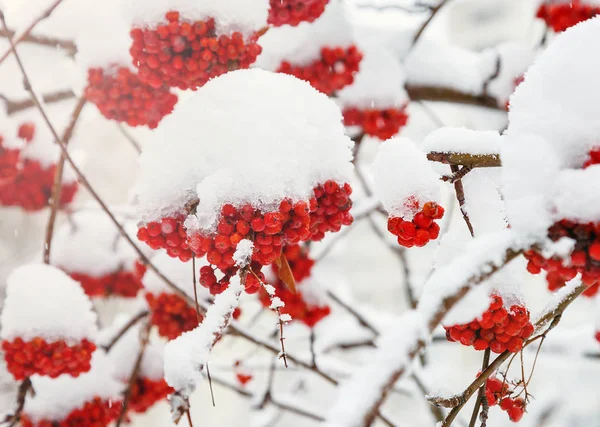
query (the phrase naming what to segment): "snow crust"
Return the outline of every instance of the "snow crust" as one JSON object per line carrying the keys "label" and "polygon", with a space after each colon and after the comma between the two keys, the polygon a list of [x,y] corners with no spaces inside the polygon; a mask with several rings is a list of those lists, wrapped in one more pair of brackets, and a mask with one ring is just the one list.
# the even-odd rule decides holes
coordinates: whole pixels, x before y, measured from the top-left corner
{"label": "snow crust", "polygon": [[239,31],[246,35],[256,31],[266,26],[269,6],[268,0],[140,0],[121,0],[122,9],[126,22],[133,26],[148,26],[152,27],[166,22],[165,13],[172,11],[180,11],[180,20],[193,21],[214,18],[218,34],[229,34],[235,31]]}
{"label": "snow crust", "polygon": [[210,352],[216,339],[224,330],[228,324],[233,312],[238,305],[240,295],[244,288],[238,274],[231,279],[229,287],[222,293],[216,296],[213,303],[209,308],[203,321],[199,326],[192,330],[184,333],[174,340],[168,342],[165,348],[164,360],[165,381],[184,397],[188,397],[195,389],[197,384],[202,378],[202,371],[209,357]]}
{"label": "snow crust", "polygon": [[[190,297],[194,298],[194,287],[192,266],[191,262],[184,263],[177,259],[173,258],[162,252],[157,252],[155,256],[151,259],[153,265],[173,283],[177,286]],[[173,293],[173,290],[152,270],[148,269],[142,279],[142,283],[146,291],[157,295],[161,293]],[[210,296],[208,290],[197,283],[196,287],[199,299],[208,299]],[[204,257],[196,259],[196,269],[198,270],[202,267],[208,264]]]}
{"label": "snow crust", "polygon": [[141,159],[141,169],[136,189],[140,212],[145,219],[157,217],[179,209],[191,198],[198,197],[201,202],[197,208],[195,218],[191,217],[186,224],[190,228],[209,229],[214,226],[222,205],[228,203],[235,205],[251,202],[256,208],[271,209],[278,207],[281,199],[308,200],[315,186],[329,179],[342,183],[349,181],[352,173],[352,141],[344,133],[341,113],[335,103],[305,82],[290,76],[257,69],[230,72],[210,81],[188,100],[177,107],[173,114],[165,118],[156,135],[158,139],[144,149]]}
{"label": "snow crust", "polygon": [[[137,254],[128,242],[123,239],[114,225],[105,213],[97,210],[84,210],[73,214],[69,220],[56,230],[53,240],[53,249],[51,253],[52,263],[69,272],[84,273],[95,277],[99,277],[122,270],[131,271],[137,258]],[[130,235],[135,236],[137,228],[133,222],[123,224]]]}
{"label": "snow crust", "polygon": [[115,401],[114,405],[118,404],[123,385],[114,378],[113,371],[114,366],[102,350],[96,350],[93,355],[90,371],[74,378],[69,375],[62,375],[55,379],[35,375],[31,378],[35,396],[28,395],[25,402],[24,413],[35,422],[45,419],[59,421],[65,418],[73,410],[82,407],[85,403],[98,397],[104,400]]}
{"label": "snow crust", "polygon": [[254,248],[254,244],[251,240],[243,239],[238,244],[235,252],[233,256],[236,266],[242,268],[246,266],[250,262],[253,252]]}
{"label": "snow crust", "polygon": [[2,329],[0,334],[3,340],[10,340],[19,337],[27,341],[39,336],[50,342],[62,340],[72,343],[78,342],[85,338],[93,340],[97,332],[96,315],[92,309],[92,304],[81,288],[80,284],[72,279],[62,271],[54,267],[42,264],[29,264],[16,268],[7,279],[6,297],[0,321]]}
{"label": "snow crust", "polygon": [[376,45],[361,47],[363,54],[359,72],[355,75],[354,82],[336,94],[341,107],[355,107],[360,108],[383,109],[404,106],[408,101],[408,95],[404,89],[405,79],[404,71],[399,62],[384,48]]}
{"label": "snow crust", "polygon": [[425,155],[411,140],[401,137],[396,137],[382,143],[379,149],[373,165],[375,185],[375,192],[382,202],[384,207],[390,214],[410,221],[418,211],[407,200],[411,198],[418,202],[420,207],[431,201],[441,203],[441,197],[439,176],[435,173]]}
{"label": "snow crust", "polygon": [[447,127],[443,127],[432,132],[424,139],[422,149],[428,152],[445,152],[458,153],[481,154],[485,155],[490,154],[499,154],[502,139],[501,135],[495,131],[476,131],[465,128]]}
{"label": "snow crust", "polygon": [[600,121],[596,109],[596,101],[600,95],[600,84],[596,78],[600,65],[600,58],[589,54],[588,46],[600,37],[600,18],[595,18],[581,23],[560,34],[529,70],[510,101],[509,124],[502,146],[503,174],[503,192],[506,200],[507,212],[512,227],[525,233],[543,234],[550,224],[563,218],[586,222],[600,220],[600,193],[594,189],[600,175],[596,165],[580,171],[590,150],[599,145]]}

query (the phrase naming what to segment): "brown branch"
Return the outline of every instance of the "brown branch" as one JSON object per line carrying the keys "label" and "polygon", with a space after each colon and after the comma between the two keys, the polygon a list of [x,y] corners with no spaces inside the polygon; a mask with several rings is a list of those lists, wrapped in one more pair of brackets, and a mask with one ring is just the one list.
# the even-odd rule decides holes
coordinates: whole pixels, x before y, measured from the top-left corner
{"label": "brown branch", "polygon": [[340,299],[339,297],[330,290],[327,292],[327,296],[343,308],[357,320],[359,324],[367,329],[372,332],[375,336],[379,336],[379,331],[364,317],[354,308]]}
{"label": "brown branch", "polygon": [[[9,39],[11,47],[10,49],[6,51],[0,59],[0,64],[2,64],[19,43],[23,41],[39,23],[49,17],[57,7],[61,4],[63,0],[56,0],[36,18],[32,21],[30,25],[16,38],[10,37]],[[8,32],[9,30],[4,21],[4,15],[2,11],[0,11],[0,14],[2,14],[3,19],[3,29]]]}
{"label": "brown branch", "polygon": [[473,168],[498,167],[502,166],[499,154],[477,155],[464,153],[442,152],[431,152],[427,154],[428,160],[441,163],[453,165],[458,165]]}
{"label": "brown branch", "polygon": [[439,11],[444,7],[448,0],[442,0],[439,4],[431,9],[431,13],[427,20],[421,26],[416,33],[413,39],[412,43],[413,47],[418,41],[426,29],[433,20]]}
{"label": "brown branch", "polygon": [[[64,167],[65,165],[65,157],[62,152],[55,170],[53,186],[51,192],[50,205],[50,213],[46,229],[43,260],[45,264],[50,264],[50,258],[52,242],[57,214],[59,209],[62,189]],[[85,98],[81,96],[71,116],[71,120],[64,133],[62,139],[65,145],[68,145],[74,132],[75,127],[81,114],[86,102]]]}
{"label": "brown branch", "polygon": [[506,112],[505,107],[496,98],[489,95],[483,94],[478,95],[461,92],[455,89],[442,87],[411,85],[409,84],[404,87],[412,101],[427,101],[444,102],[469,105],[481,107]]}
{"label": "brown branch", "polygon": [[[455,192],[463,218],[467,226],[472,237],[476,236],[474,235],[474,229],[469,217],[468,213],[465,208],[465,198],[464,189],[463,185],[462,180],[458,179],[454,183]],[[460,171],[458,165],[451,165],[451,170],[454,175],[458,175]]]}
{"label": "brown branch", "polygon": [[[0,98],[5,102],[6,108],[6,114],[9,116],[19,112],[36,106],[34,101],[30,99],[18,101],[9,100],[9,99],[1,95]],[[76,97],[72,90],[67,89],[65,90],[61,90],[53,93],[47,94],[42,96],[43,102],[47,104],[56,103]]]}
{"label": "brown branch", "polygon": [[151,324],[149,321],[143,329],[142,334],[140,337],[140,349],[125,391],[123,397],[124,397],[118,419],[116,423],[116,427],[120,427],[125,418],[131,397],[133,388],[138,378],[144,354],[149,341],[149,335]]}
{"label": "brown branch", "polygon": [[109,352],[114,345],[133,327],[141,320],[150,314],[147,310],[143,310],[137,314],[131,317],[131,318],[117,333],[111,340],[108,344],[102,346],[105,352]]}
{"label": "brown branch", "polygon": [[[474,406],[472,415],[471,419],[469,423],[469,427],[475,427],[476,422],[480,407],[484,404],[484,400],[486,401],[487,398],[485,394],[486,382],[479,389],[479,390],[476,402]],[[488,348],[484,351],[484,355],[482,365],[482,372],[486,370],[489,364],[490,358],[490,349]]]}
{"label": "brown branch", "polygon": [[[71,40],[62,39],[46,36],[28,34],[23,38],[22,42],[34,44],[42,46],[50,47],[55,48],[60,48],[66,51],[69,56],[73,57],[77,52],[77,48],[75,42]],[[5,38],[11,38],[15,36],[16,32],[12,30],[8,30],[2,29],[0,32],[0,37]]]}
{"label": "brown branch", "polygon": [[18,389],[17,396],[17,407],[14,413],[7,416],[3,422],[4,423],[8,423],[8,427],[14,427],[20,420],[21,416],[25,403],[27,395],[30,390],[33,392],[31,380],[28,376],[21,383]]}
{"label": "brown branch", "polygon": [[458,181],[465,177],[469,172],[473,170],[473,168],[468,166],[463,166],[461,169],[456,172],[449,175],[443,175],[440,179],[445,182],[449,182],[449,183],[453,184]]}

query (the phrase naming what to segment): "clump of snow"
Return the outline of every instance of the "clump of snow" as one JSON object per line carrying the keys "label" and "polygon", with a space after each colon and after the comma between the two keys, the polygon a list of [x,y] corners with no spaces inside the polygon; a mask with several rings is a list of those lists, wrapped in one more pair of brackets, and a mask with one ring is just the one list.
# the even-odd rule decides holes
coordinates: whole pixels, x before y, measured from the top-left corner
{"label": "clump of snow", "polygon": [[233,256],[236,266],[242,268],[248,265],[251,259],[253,252],[254,248],[254,244],[251,240],[245,239],[240,241]]}
{"label": "clump of snow", "polygon": [[[169,256],[163,252],[157,252],[155,256],[151,259],[152,264],[173,283],[177,286],[190,297],[194,298],[194,284],[193,277],[192,262],[185,263]],[[149,268],[142,278],[142,283],[146,291],[157,295],[161,293],[173,293],[173,290],[152,270]],[[199,299],[208,299],[210,295],[207,289],[196,283],[196,289]],[[196,259],[196,269],[198,270],[203,266],[208,265],[206,258]]]}
{"label": "clump of snow", "polygon": [[[121,381],[127,381],[130,377],[134,368],[141,347],[140,338],[142,331],[142,322],[138,322],[135,326],[132,327],[113,345],[108,353],[108,357],[112,362],[114,366],[114,377]],[[163,361],[164,343],[158,340],[154,340],[145,347],[140,367],[139,373],[142,378],[146,378],[153,381],[157,381],[163,378]],[[124,314],[120,314],[110,327],[104,329],[100,332],[98,340],[98,345],[105,345],[111,342],[113,338],[129,321],[130,317]]]}
{"label": "clump of snow", "polygon": [[494,61],[499,61],[499,70],[498,75],[489,82],[487,89],[489,94],[500,100],[508,100],[510,96],[515,90],[516,79],[524,74],[535,59],[535,54],[530,45],[516,42],[507,42],[499,45],[492,49],[484,51],[483,55],[488,55],[492,57]]}
{"label": "clump of snow", "polygon": [[102,351],[98,350],[93,353],[90,371],[74,378],[69,375],[62,375],[55,379],[35,375],[31,378],[32,386],[35,391],[35,396],[27,396],[23,412],[35,423],[45,419],[55,421],[60,421],[67,417],[69,413],[78,408],[82,408],[85,403],[98,397],[106,401],[112,401],[118,406],[123,385],[114,378],[114,365]]}
{"label": "clump of snow", "polygon": [[382,202],[384,207],[391,215],[403,218],[409,222],[419,209],[414,208],[417,202],[420,209],[427,202],[441,203],[441,196],[439,176],[435,173],[426,157],[425,153],[418,148],[415,143],[406,138],[398,137],[386,141],[380,146],[373,166],[375,183],[375,192]]}
{"label": "clump of snow", "polygon": [[157,140],[145,147],[141,159],[141,171],[136,187],[141,215],[146,219],[153,218],[182,209],[185,202],[197,196],[200,200],[195,219],[191,218],[186,225],[192,228],[209,229],[214,226],[222,205],[229,203],[238,206],[243,203],[251,203],[257,208],[265,210],[277,208],[282,199],[308,200],[315,186],[331,179],[341,183],[348,182],[352,174],[352,142],[344,132],[341,112],[334,102],[305,82],[288,75],[273,73],[258,69],[232,71],[210,81],[189,99],[178,106],[172,115],[166,117],[156,133]]}
{"label": "clump of snow", "polygon": [[[69,220],[56,230],[53,240],[53,249],[51,253],[52,264],[64,269],[68,272],[84,273],[94,277],[99,277],[122,270],[131,271],[138,256],[131,246],[121,235],[106,213],[98,210],[84,210],[71,215]],[[132,221],[123,224],[125,228],[131,236],[135,236],[137,229]],[[123,223],[122,219],[118,217],[119,222]]]}
{"label": "clump of snow", "polygon": [[348,107],[380,109],[403,107],[408,101],[408,95],[404,89],[405,79],[404,72],[398,60],[393,57],[387,50],[378,46],[368,46],[363,48],[363,58],[360,65],[360,70],[356,75],[352,84],[337,93],[338,101],[342,107]]}
{"label": "clump of snow", "polygon": [[321,58],[321,48],[326,47],[332,48],[339,47],[346,48],[356,43],[352,27],[348,19],[346,8],[342,0],[330,0],[323,14],[317,20],[312,23],[303,22],[296,27],[286,26],[271,28],[265,35],[260,38],[259,43],[263,49],[255,64],[256,67],[271,70],[277,69],[284,60],[294,65],[303,66]]}
{"label": "clump of snow", "polygon": [[424,139],[422,147],[424,151],[433,152],[444,152],[457,153],[480,154],[499,154],[502,139],[501,135],[495,131],[476,131],[465,128],[447,127],[443,127],[432,132]]}
{"label": "clump of snow", "polygon": [[444,318],[443,323],[445,325],[461,325],[466,324],[480,317],[488,308],[492,301],[490,294],[490,288],[487,282],[485,284],[476,287],[470,290],[463,299],[448,312]]}
{"label": "clump of snow", "polygon": [[226,328],[233,312],[238,305],[239,298],[244,287],[238,274],[231,279],[229,287],[222,293],[216,296],[214,302],[209,308],[203,321],[200,325],[191,331],[184,333],[174,340],[170,341],[165,348],[164,360],[165,381],[182,396],[187,397],[193,392],[197,384],[202,378],[202,372],[216,339]]}
{"label": "clump of snow", "polygon": [[1,336],[3,340],[11,340],[19,337],[26,341],[39,336],[50,342],[61,340],[69,342],[77,342],[83,339],[93,340],[97,332],[96,317],[89,299],[83,291],[79,283],[75,281],[59,269],[48,265],[40,264],[28,264],[15,269],[7,279],[6,297],[0,320],[2,325]]}
{"label": "clump of snow", "polygon": [[123,14],[127,22],[132,26],[142,27],[147,26],[153,27],[167,22],[164,14],[170,11],[178,11],[180,15],[180,20],[189,21],[206,20],[210,18],[214,18],[218,35],[223,34],[229,34],[235,31],[240,31],[246,36],[262,28],[267,26],[267,21],[269,4],[267,0],[145,0],[121,0]]}

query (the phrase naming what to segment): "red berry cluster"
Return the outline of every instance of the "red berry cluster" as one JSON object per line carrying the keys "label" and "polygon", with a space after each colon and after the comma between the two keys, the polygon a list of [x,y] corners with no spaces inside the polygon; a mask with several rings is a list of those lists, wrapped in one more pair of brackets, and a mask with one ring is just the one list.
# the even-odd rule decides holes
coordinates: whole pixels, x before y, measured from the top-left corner
{"label": "red berry cluster", "polygon": [[139,76],[142,81],[157,89],[165,86],[186,89],[196,89],[204,85],[209,79],[233,70],[247,68],[254,62],[261,51],[261,47],[256,43],[258,32],[246,41],[240,32],[234,32],[231,36],[225,35],[216,36],[215,23],[213,18],[202,21],[187,22],[181,19],[178,11],[171,11],[165,14],[166,22],[153,27],[141,28],[133,28],[130,33],[133,42],[130,50],[134,64],[139,70]]}
{"label": "red berry cluster", "polygon": [[414,246],[421,247],[426,245],[430,240],[434,240],[438,238],[440,230],[439,225],[434,221],[441,219],[445,213],[444,208],[434,202],[428,202],[423,205],[422,210],[415,214],[412,221],[407,221],[399,217],[391,216],[388,220],[388,231],[397,237],[398,243],[402,246],[409,248]]}
{"label": "red berry cluster", "polygon": [[[312,328],[321,320],[330,314],[331,309],[327,306],[317,306],[308,304],[304,298],[301,291],[293,292],[282,280],[278,279],[275,283],[271,284],[275,287],[275,296],[281,299],[286,305],[280,309],[281,314],[289,314],[293,320],[297,320]],[[307,251],[298,245],[291,245],[284,248],[284,254],[289,264],[298,287],[301,287],[301,281],[309,276],[314,262],[308,255]],[[271,298],[262,287],[259,292],[259,299],[262,305],[266,308],[270,307],[271,303]],[[277,268],[273,265],[273,269],[277,274]]]}
{"label": "red berry cluster", "polygon": [[524,341],[534,333],[534,327],[530,321],[529,311],[521,305],[512,305],[508,311],[504,306],[502,297],[494,294],[492,303],[482,317],[467,324],[445,327],[447,339],[452,342],[459,342],[466,346],[472,346],[476,350],[484,350],[488,348],[493,352],[498,354],[507,351],[514,353],[522,349]]}
{"label": "red berry cluster", "polygon": [[517,423],[524,415],[526,404],[524,400],[519,398],[511,398],[508,385],[506,382],[494,377],[490,377],[486,383],[486,397],[489,407],[494,406],[499,404],[501,409],[507,412],[510,420]]}
{"label": "red berry cluster", "polygon": [[599,147],[592,149],[589,154],[588,158],[584,164],[583,165],[584,169],[588,167],[596,164],[600,164],[600,147]]}
{"label": "red berry cluster", "polygon": [[398,134],[399,130],[407,124],[408,118],[406,111],[406,106],[399,108],[375,109],[370,109],[348,108],[343,111],[344,123],[347,126],[360,126],[363,132],[367,135],[379,138],[381,140],[386,140]]}
{"label": "red berry cluster", "polygon": [[45,419],[34,423],[31,418],[26,414],[22,415],[20,421],[22,427],[80,427],[84,426],[105,427],[109,426],[111,422],[115,420],[119,417],[121,405],[120,402],[110,401],[96,397],[91,401],[87,402],[80,408],[74,410],[64,419],[60,421],[54,420],[49,420]]}
{"label": "red berry cluster", "polygon": [[184,225],[185,217],[183,214],[170,217],[166,217],[159,221],[153,221],[139,227],[137,235],[138,239],[146,244],[154,250],[165,249],[168,255],[174,258],[179,258],[181,261],[186,262],[193,258],[193,254],[189,246],[186,231]]}
{"label": "red berry cluster", "polygon": [[10,183],[18,173],[18,169],[20,161],[20,149],[6,148],[3,144],[4,140],[2,136],[0,136],[0,187]]}
{"label": "red berry cluster", "polygon": [[561,32],[581,22],[600,14],[600,7],[582,3],[578,0],[573,0],[568,2],[553,4],[541,4],[537,12],[537,17],[544,20],[548,26],[552,28],[556,32]]}
{"label": "red berry cluster", "polygon": [[590,297],[596,295],[599,289],[600,281],[600,223],[579,224],[568,220],[560,220],[549,229],[548,236],[552,241],[556,241],[563,237],[568,237],[575,240],[575,245],[573,251],[568,259],[562,259],[558,257],[547,259],[540,253],[534,250],[527,251],[524,256],[528,259],[527,270],[533,274],[538,274],[543,270],[547,272],[546,278],[549,290],[554,291],[562,287],[580,272],[583,283],[589,286],[583,294]]}
{"label": "red berry cluster", "polygon": [[133,411],[139,413],[143,413],[156,403],[165,398],[174,391],[166,382],[163,378],[157,381],[146,378],[138,378],[133,385],[131,391],[130,399],[128,408]]}
{"label": "red berry cluster", "polygon": [[131,298],[136,297],[138,292],[142,287],[141,279],[146,269],[142,264],[138,263],[132,272],[123,270],[113,273],[98,277],[82,273],[72,272],[68,274],[81,284],[86,294],[91,297],[99,297],[118,296]]}
{"label": "red berry cluster", "polygon": [[[215,270],[212,266],[205,266],[200,269],[200,277],[199,281],[201,285],[209,290],[212,295],[216,295],[221,293],[228,288],[231,278],[237,274],[237,268],[231,267],[226,270],[220,279],[218,279]],[[261,271],[262,265],[254,260],[251,264],[252,273],[248,274],[244,283],[245,291],[249,294],[253,294],[257,292],[265,281],[264,275]],[[235,311],[233,314],[235,320]]]}
{"label": "red berry cluster", "polygon": [[34,374],[47,376],[55,378],[62,374],[68,374],[75,377],[90,370],[90,363],[92,355],[96,348],[95,344],[85,339],[75,345],[68,345],[63,340],[50,343],[41,338],[37,337],[30,341],[25,341],[20,338],[16,338],[11,341],[2,341],[2,347],[8,370],[16,380],[21,380]]}
{"label": "red berry cluster", "polygon": [[595,338],[600,344],[600,331],[598,331],[597,333],[596,331]]}
{"label": "red berry cluster", "polygon": [[160,335],[170,340],[175,339],[184,332],[189,331],[197,327],[199,323],[197,313],[195,309],[188,305],[186,301],[177,295],[163,292],[158,295],[150,293],[145,294],[146,299],[151,312],[151,323],[158,327],[158,331]]}
{"label": "red berry cluster", "polygon": [[296,26],[302,22],[313,22],[322,15],[329,0],[270,0],[270,7],[268,19],[268,23],[276,27],[287,25]]}
{"label": "red berry cluster", "polygon": [[147,126],[151,129],[156,128],[163,117],[171,113],[178,99],[176,95],[172,94],[168,88],[164,86],[156,88],[143,83],[138,76],[126,67],[119,67],[115,69],[92,68],[88,70],[88,84],[85,90],[85,96],[88,101],[93,102],[107,119],[126,123],[130,126]]}
{"label": "red berry cluster", "polygon": [[290,74],[300,79],[307,81],[316,89],[327,95],[332,95],[346,86],[352,84],[354,80],[354,75],[359,69],[359,65],[362,59],[362,53],[353,45],[345,49],[341,47],[332,48],[324,47],[321,50],[321,58],[306,66],[296,66],[287,61],[283,61],[281,65],[277,71],[283,73]]}
{"label": "red berry cluster", "polygon": [[[352,188],[348,183],[340,185],[334,181],[330,180],[314,189],[314,194],[316,198],[316,209],[310,213],[310,229],[312,241],[319,241],[323,239],[326,232],[338,232],[343,225],[350,226],[353,222],[353,218],[350,212],[352,205],[352,201],[350,197],[352,193]],[[288,243],[293,244],[298,243],[292,240]]]}

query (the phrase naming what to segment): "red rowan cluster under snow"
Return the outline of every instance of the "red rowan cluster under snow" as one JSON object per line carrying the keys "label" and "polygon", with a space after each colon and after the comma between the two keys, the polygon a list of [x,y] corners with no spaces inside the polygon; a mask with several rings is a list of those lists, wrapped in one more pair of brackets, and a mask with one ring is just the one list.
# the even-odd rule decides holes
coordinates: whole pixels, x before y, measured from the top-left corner
{"label": "red rowan cluster under snow", "polygon": [[241,32],[234,32],[230,35],[217,35],[213,18],[202,21],[189,22],[176,11],[171,11],[165,14],[167,22],[151,27],[132,29],[130,34],[133,41],[130,51],[134,64],[139,70],[139,78],[152,87],[159,89],[165,86],[187,89],[196,89],[202,86],[211,78],[236,69],[248,68],[260,53],[262,48],[255,42],[260,34],[256,33],[245,40]]}
{"label": "red rowan cluster under snow", "polygon": [[476,350],[483,350],[490,348],[492,352],[500,354],[505,351],[517,352],[523,348],[524,341],[532,335],[535,327],[531,324],[529,312],[524,306],[516,304],[511,306],[509,310],[504,307],[502,297],[494,294],[492,303],[487,310],[481,317],[467,324],[445,327],[447,339],[452,342],[459,342],[466,346],[472,346]]}
{"label": "red rowan cluster under snow", "polygon": [[16,380],[22,380],[34,374],[55,378],[63,374],[68,374],[75,377],[90,370],[90,365],[92,354],[96,348],[95,344],[85,339],[75,345],[71,345],[62,340],[54,342],[49,342],[39,337],[28,342],[18,337],[10,341],[6,340],[1,343],[8,370]]}
{"label": "red rowan cluster under snow", "polygon": [[166,217],[159,221],[153,221],[144,225],[140,225],[137,236],[139,240],[145,243],[154,250],[165,249],[170,257],[181,259],[179,260],[186,262],[192,259],[193,253],[188,244],[188,239],[184,225],[185,217],[181,215],[170,217]]}
{"label": "red rowan cluster under snow", "polygon": [[88,426],[107,426],[113,421],[117,419],[120,413],[121,406],[119,402],[104,400],[97,397],[91,401],[87,402],[80,408],[74,409],[67,417],[62,420],[51,420],[45,419],[34,422],[25,412],[21,417],[21,423],[22,427],[65,427]]}
{"label": "red rowan cluster under snow", "polygon": [[567,2],[552,4],[541,4],[537,12],[537,17],[544,20],[548,26],[552,28],[556,32],[561,32],[581,22],[600,14],[600,7],[588,4],[579,0],[575,0]]}
{"label": "red rowan cluster under snow", "polygon": [[347,108],[343,111],[344,117],[344,124],[347,126],[359,126],[364,134],[378,138],[381,140],[386,140],[397,134],[401,128],[407,124],[408,118],[406,111],[406,107],[400,108],[372,109]]}
{"label": "red rowan cluster under snow", "polygon": [[156,380],[152,380],[148,378],[138,378],[134,383],[131,392],[129,404],[129,409],[135,412],[143,413],[156,403],[164,399],[174,391],[166,382],[164,379]]}
{"label": "red rowan cluster under snow", "polygon": [[183,333],[191,330],[198,326],[199,322],[196,310],[189,305],[182,297],[171,293],[163,292],[158,295],[148,292],[145,297],[151,312],[151,323],[156,326],[160,335],[169,339],[174,339]]}
{"label": "red rowan cluster under snow", "polygon": [[520,421],[524,414],[526,406],[526,404],[524,400],[520,398],[511,398],[508,385],[506,382],[494,377],[490,377],[486,382],[486,397],[489,407],[494,406],[499,404],[500,408],[504,411],[506,411],[511,421],[516,422]]}
{"label": "red rowan cluster under snow", "polygon": [[326,47],[321,48],[321,58],[307,65],[301,66],[293,64],[287,61],[283,61],[277,71],[283,73],[290,74],[300,79],[307,81],[316,89],[327,95],[331,95],[354,82],[354,74],[358,72],[360,63],[362,59],[362,53],[353,45],[347,48],[337,47],[334,48]]}
{"label": "red rowan cluster under snow", "polygon": [[322,15],[329,0],[270,0],[270,6],[268,19],[268,23],[276,27],[286,25],[296,26],[302,22],[313,22]]}
{"label": "red rowan cluster under snow", "polygon": [[110,69],[94,68],[88,70],[88,84],[85,90],[86,99],[96,105],[100,111],[107,119],[125,123],[131,126],[147,126],[151,129],[156,128],[163,117],[171,113],[178,99],[166,86],[152,87],[142,82],[138,76],[126,67],[115,67]]}
{"label": "red rowan cluster under snow", "polygon": [[73,279],[79,282],[88,296],[93,297],[119,296],[132,298],[136,296],[138,292],[142,287],[141,280],[145,267],[140,264],[134,271],[129,271],[123,270],[98,277],[82,273],[73,272],[69,274]]}
{"label": "red rowan cluster under snow", "polygon": [[[298,289],[294,292],[279,278],[271,285],[275,287],[275,296],[281,299],[285,305],[280,310],[282,314],[289,314],[293,320],[300,321],[309,327],[313,327],[321,320],[325,317],[330,314],[330,307],[311,304],[307,302],[301,291],[302,281],[310,276],[311,271],[314,261],[308,255],[307,251],[299,245],[291,245],[285,247],[283,253],[288,262],[297,285]],[[262,287],[259,292],[259,299],[262,305],[266,308],[270,307],[272,298]],[[272,267],[275,273],[278,274],[279,269],[274,264]]]}
{"label": "red rowan cluster under snow", "polygon": [[426,245],[430,240],[434,240],[438,238],[440,230],[439,225],[434,221],[442,218],[444,214],[444,209],[435,202],[429,202],[424,204],[422,210],[417,213],[411,221],[407,221],[401,218],[392,216],[388,220],[388,230],[393,234],[398,237],[398,243],[402,246],[409,248],[414,246],[421,247]]}

